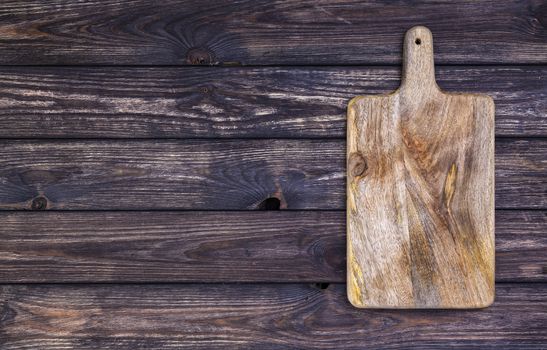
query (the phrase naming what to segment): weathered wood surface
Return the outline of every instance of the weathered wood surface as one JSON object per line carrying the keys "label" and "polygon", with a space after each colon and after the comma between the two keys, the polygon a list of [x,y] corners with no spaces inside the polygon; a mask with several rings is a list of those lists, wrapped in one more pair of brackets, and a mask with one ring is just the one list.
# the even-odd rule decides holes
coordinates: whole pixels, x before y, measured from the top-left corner
{"label": "weathered wood surface", "polygon": [[[212,69],[201,67],[165,68],[149,67],[120,68],[110,67],[2,67],[0,71],[0,137],[5,138],[136,138],[243,137],[248,138],[285,137],[346,138],[346,103],[356,95],[385,93],[394,90],[399,84],[400,72],[397,67],[346,67],[234,68]],[[437,78],[443,89],[454,92],[465,91],[490,94],[496,102],[496,136],[547,136],[547,68],[542,66],[489,66],[469,67],[449,66],[437,68]]]}
{"label": "weathered wood surface", "polygon": [[353,306],[365,308],[481,308],[493,304],[495,279],[494,206],[494,102],[488,95],[446,93],[439,89],[435,79],[432,35],[428,27],[418,26],[411,29],[405,34],[403,72],[400,88],[390,94],[357,96],[348,105],[347,150],[347,268],[348,297]]}
{"label": "weathered wood surface", "polygon": [[[63,141],[5,140],[0,142],[0,209],[91,209],[95,210],[124,209],[183,209],[204,210],[256,209],[269,197],[279,198],[281,209],[345,209],[345,160],[346,142],[339,140],[132,140],[119,141],[109,140]],[[547,167],[547,141],[542,139],[517,140],[511,139],[499,139],[496,145],[496,208],[547,208],[547,192],[545,186],[545,175]]]}
{"label": "weathered wood surface", "polygon": [[[0,139],[0,159],[0,206],[4,209],[82,209],[59,212],[0,211],[0,282],[144,282],[136,285],[0,285],[0,349],[32,349],[307,348],[429,348],[450,347],[485,349],[545,348],[545,284],[498,284],[495,306],[482,311],[366,311],[353,309],[345,299],[345,286],[323,284],[345,281],[345,143],[337,139],[345,138],[345,105],[354,95],[385,93],[397,87],[401,75],[397,66],[401,60],[403,34],[412,24],[426,24],[436,33],[436,62],[446,65],[437,69],[439,83],[445,90],[487,93],[496,101],[497,208],[547,208],[545,181],[547,145],[547,129],[547,75],[546,1],[536,0],[432,2],[350,1],[117,1],[10,1],[0,1],[0,65],[81,65],[77,67],[0,67]],[[546,282],[546,212],[537,210],[497,210],[496,275],[497,282]],[[338,211],[113,212],[108,209],[260,209],[268,197],[280,197],[282,209],[334,209]],[[298,282],[307,284],[169,284],[165,282]],[[152,141],[143,138],[240,138],[232,141]],[[158,65],[263,65],[271,67],[154,67]],[[37,141],[41,138],[92,138],[96,140]],[[318,138],[314,140],[256,140],[252,138]],[[105,139],[138,138],[130,142]]]}
{"label": "weathered wood surface", "polygon": [[[345,213],[341,211],[325,211],[171,212],[4,212],[0,213],[0,283],[45,282],[294,282],[344,282],[346,265],[346,234]],[[496,212],[496,282],[547,281],[547,211],[527,211],[501,210]]]}
{"label": "weathered wood surface", "polygon": [[125,1],[111,0],[43,2],[39,0],[23,1],[11,0],[0,3],[0,53],[0,64],[136,64],[336,64],[399,63],[401,59],[402,36],[409,27],[419,24],[428,26],[437,36],[437,63],[547,63],[547,9],[544,1],[534,0],[432,2],[428,1],[403,3],[386,0],[380,1],[356,2],[347,0],[329,1],[227,1],[209,0],[177,1],[173,0],[155,1],[141,0]]}
{"label": "weathered wood surface", "polygon": [[345,297],[345,285],[331,285],[324,289],[302,284],[228,285],[108,285],[82,286],[68,285],[0,286],[0,345],[3,350],[40,349],[178,349],[182,348],[317,349],[436,349],[448,347],[466,349],[543,349],[547,340],[545,325],[547,321],[547,288],[545,284],[497,284],[496,302],[492,307],[481,310],[360,310],[351,306]]}

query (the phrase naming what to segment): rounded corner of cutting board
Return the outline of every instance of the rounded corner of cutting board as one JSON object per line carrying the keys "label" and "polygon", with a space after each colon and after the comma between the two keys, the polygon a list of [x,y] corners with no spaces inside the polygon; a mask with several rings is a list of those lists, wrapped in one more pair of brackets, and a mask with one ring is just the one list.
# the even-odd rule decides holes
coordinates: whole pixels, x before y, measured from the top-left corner
{"label": "rounded corner of cutting board", "polygon": [[351,284],[348,284],[347,291],[347,299],[351,305],[355,308],[360,309],[364,309],[371,308],[371,306],[364,302],[362,299],[355,295],[355,292],[358,296],[359,292],[360,291],[357,291],[353,288],[352,288]]}

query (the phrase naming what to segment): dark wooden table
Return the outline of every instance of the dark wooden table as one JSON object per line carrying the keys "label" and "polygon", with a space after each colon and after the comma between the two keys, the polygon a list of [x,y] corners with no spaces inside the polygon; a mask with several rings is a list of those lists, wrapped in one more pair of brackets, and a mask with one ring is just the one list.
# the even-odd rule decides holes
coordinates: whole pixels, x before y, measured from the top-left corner
{"label": "dark wooden table", "polygon": [[[433,2],[397,1],[83,1],[31,1],[1,1],[0,6],[0,349],[39,349],[322,348],[326,349],[385,348],[545,349],[547,340],[547,2],[530,0]],[[388,92],[399,85],[403,32],[415,25],[427,25],[434,34],[438,82],[445,90],[488,93],[496,102],[496,303],[482,310],[359,310],[350,306],[345,293],[345,107],[352,96]]]}

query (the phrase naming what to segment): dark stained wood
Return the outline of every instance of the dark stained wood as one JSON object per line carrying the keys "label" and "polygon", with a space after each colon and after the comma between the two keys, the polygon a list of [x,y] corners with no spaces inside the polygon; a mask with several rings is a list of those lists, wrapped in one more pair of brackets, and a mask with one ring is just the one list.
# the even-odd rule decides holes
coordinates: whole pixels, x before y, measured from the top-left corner
{"label": "dark stained wood", "polygon": [[35,349],[119,349],[242,348],[265,349],[295,348],[302,349],[434,349],[444,348],[481,349],[543,349],[547,340],[545,325],[547,321],[547,284],[497,284],[496,301],[492,307],[479,310],[360,310],[351,306],[346,298],[345,286],[334,284],[322,289],[309,285],[277,284],[253,285],[198,285],[96,285],[92,287],[69,285],[0,286],[0,346],[6,350]]}
{"label": "dark stained wood", "polygon": [[[500,280],[500,275],[503,275],[502,281],[544,281],[547,277],[547,213],[542,211],[496,211],[495,231],[496,235],[495,239],[496,243],[496,269],[497,279]],[[514,263],[523,258],[524,263],[516,267]]]}
{"label": "dark stained wood", "polygon": [[[496,172],[496,201],[505,200],[509,202],[517,201],[522,197],[518,194],[530,193],[530,196],[526,195],[527,204],[521,201],[517,207],[542,208],[547,205],[547,150],[542,148],[547,145],[547,139],[532,140],[514,140],[506,142],[496,142],[496,158],[495,162]],[[507,157],[501,157],[507,153]]]}
{"label": "dark stained wood", "polygon": [[[6,212],[0,213],[0,283],[50,282],[344,282],[346,278],[346,242],[345,213],[341,211],[270,211],[266,212]],[[547,281],[544,269],[547,265],[547,211],[512,211],[501,210],[496,213],[496,239],[497,249],[496,278],[497,282],[522,281]]]}
{"label": "dark stained wood", "polygon": [[[391,349],[397,348],[540,349],[547,343],[546,219],[546,210],[547,136],[547,6],[544,0],[430,2],[352,1],[233,1],[193,0],[0,1],[0,65],[66,65],[62,67],[0,67],[0,205],[0,237],[0,350],[45,349],[208,349],[212,348]],[[427,25],[434,34],[438,81],[445,90],[491,94],[496,104],[496,207],[496,235],[496,299],[491,309],[471,311],[364,311],[350,307],[343,284],[327,284],[345,281],[345,146],[347,101],[355,95],[386,93],[399,85],[403,33],[416,24]],[[268,198],[279,197],[282,211],[259,212],[253,209],[277,207]],[[252,65],[268,67],[189,67],[185,65]],[[138,210],[183,209],[224,211],[108,211],[123,209]],[[1,284],[1,283],[107,283],[103,284]],[[325,211],[287,211],[282,209],[334,209]],[[173,284],[169,282],[218,282],[209,284]],[[143,284],[109,284],[135,281]]]}
{"label": "dark stained wood", "polygon": [[343,212],[260,211],[262,212],[6,212],[0,213],[0,282],[65,282],[69,281],[90,282],[110,282],[114,281],[157,282],[230,282],[345,281],[345,236]]}
{"label": "dark stained wood", "polygon": [[346,0],[319,2],[314,0],[298,1],[229,1],[207,0],[177,1],[173,0],[155,1],[142,0],[126,1],[111,0],[43,2],[39,0],[25,1],[11,1],[0,3],[0,53],[0,64],[177,64],[335,64],[400,63],[403,33],[414,25],[425,25],[431,29],[435,37],[436,62],[441,63],[547,63],[547,12],[545,2],[536,0],[429,2],[393,2],[388,0],[361,2]]}
{"label": "dark stained wood", "polygon": [[[0,142],[0,209],[92,209],[96,210],[123,209],[188,209],[199,210],[258,209],[266,198],[275,197],[280,199],[280,209],[345,209],[345,142],[340,140],[214,140],[114,141],[110,140],[64,141],[5,140]],[[547,140],[537,139],[522,140],[500,139],[496,145],[496,208],[547,208],[547,192],[545,186],[545,175],[547,167]]]}
{"label": "dark stained wood", "polygon": [[[347,102],[356,95],[386,93],[396,88],[400,80],[399,68],[374,67],[228,68],[220,69],[196,68],[151,68],[23,67],[5,67],[0,69],[0,138],[40,138],[44,137],[67,138],[115,138],[266,137],[302,137],[345,138]],[[488,94],[494,98],[496,105],[496,135],[501,136],[547,136],[547,85],[543,79],[547,74],[547,67],[540,66],[522,67],[487,67],[440,67],[437,71],[438,84],[448,92],[468,91]]]}

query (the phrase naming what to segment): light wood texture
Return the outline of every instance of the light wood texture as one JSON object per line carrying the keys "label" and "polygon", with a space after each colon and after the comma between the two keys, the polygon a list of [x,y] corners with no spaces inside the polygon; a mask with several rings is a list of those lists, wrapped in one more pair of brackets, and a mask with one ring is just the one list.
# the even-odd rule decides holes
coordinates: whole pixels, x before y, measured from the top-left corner
{"label": "light wood texture", "polygon": [[291,349],[414,349],[418,350],[451,348],[464,349],[545,349],[547,314],[547,289],[545,284],[499,284],[496,301],[492,307],[481,310],[362,310],[352,307],[345,297],[345,286],[337,284],[319,286],[300,284],[202,284],[122,285],[114,284],[92,285],[0,285],[0,346],[1,350],[58,349],[262,349],[270,350]]}
{"label": "light wood texture", "polygon": [[494,105],[492,99],[486,95],[450,94],[442,92],[436,84],[433,57],[433,40],[430,31],[424,27],[414,27],[405,35],[403,73],[400,89],[389,95],[357,97],[351,101],[348,109],[347,180],[348,205],[348,297],[356,307],[404,308],[474,308],[489,306],[494,300]]}
{"label": "light wood texture", "polygon": [[[10,211],[0,213],[0,283],[135,282],[296,282],[314,283],[346,282],[346,228],[344,211],[209,211],[201,212],[151,211],[147,212],[105,211],[54,211],[32,212]],[[547,282],[547,211],[497,210],[496,215],[496,282]]]}

